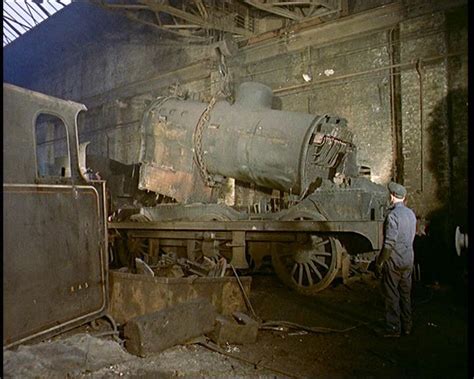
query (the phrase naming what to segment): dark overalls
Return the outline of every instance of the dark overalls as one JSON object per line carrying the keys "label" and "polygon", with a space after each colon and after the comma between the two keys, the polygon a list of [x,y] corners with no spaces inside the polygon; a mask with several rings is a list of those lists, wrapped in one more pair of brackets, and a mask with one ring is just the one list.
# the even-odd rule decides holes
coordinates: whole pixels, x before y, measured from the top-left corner
{"label": "dark overalls", "polygon": [[385,299],[385,307],[386,327],[395,332],[400,332],[402,328],[405,332],[411,330],[412,325],[411,310],[411,296],[412,274],[414,258],[413,243],[416,231],[416,217],[413,211],[404,205],[402,201],[394,204],[386,218],[384,247],[391,250],[391,254],[389,258],[385,263],[382,270],[382,289]]}

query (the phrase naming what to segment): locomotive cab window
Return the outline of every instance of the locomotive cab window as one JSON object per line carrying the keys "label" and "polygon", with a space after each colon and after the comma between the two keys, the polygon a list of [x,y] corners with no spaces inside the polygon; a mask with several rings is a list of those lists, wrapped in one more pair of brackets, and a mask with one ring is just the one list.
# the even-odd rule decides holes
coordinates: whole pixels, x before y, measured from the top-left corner
{"label": "locomotive cab window", "polygon": [[35,125],[36,156],[37,168],[37,178],[71,178],[71,168],[67,134],[66,127],[63,121],[58,117],[54,115],[42,113],[37,117]]}

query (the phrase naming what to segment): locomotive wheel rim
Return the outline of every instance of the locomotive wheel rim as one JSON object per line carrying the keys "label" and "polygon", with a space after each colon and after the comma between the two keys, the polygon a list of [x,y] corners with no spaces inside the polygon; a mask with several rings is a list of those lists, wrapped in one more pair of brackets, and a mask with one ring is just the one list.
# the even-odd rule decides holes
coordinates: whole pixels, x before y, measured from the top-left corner
{"label": "locomotive wheel rim", "polygon": [[[273,249],[272,254],[272,260],[275,271],[281,280],[288,286],[305,295],[313,295],[329,286],[337,274],[340,268],[342,259],[342,246],[336,238],[325,235],[312,234],[306,243],[300,243],[296,242],[285,246],[284,252],[277,249]],[[308,212],[303,211],[303,213],[289,219],[296,220],[310,219],[317,220],[323,218],[318,214],[312,215]]]}
{"label": "locomotive wheel rim", "polygon": [[309,293],[318,292],[328,286],[333,279],[338,270],[339,262],[338,256],[340,252],[337,246],[337,242],[334,238],[325,236],[311,235],[309,243],[303,245],[295,243],[290,246],[290,251],[282,253],[277,253],[275,257],[287,282],[291,283],[291,287],[303,293]]}

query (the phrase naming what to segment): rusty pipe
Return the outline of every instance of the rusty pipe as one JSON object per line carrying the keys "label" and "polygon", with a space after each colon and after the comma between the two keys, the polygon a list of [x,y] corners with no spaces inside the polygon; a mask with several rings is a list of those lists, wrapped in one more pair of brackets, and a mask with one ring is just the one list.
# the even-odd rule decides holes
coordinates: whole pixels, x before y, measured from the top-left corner
{"label": "rusty pipe", "polygon": [[423,192],[424,186],[424,154],[423,149],[424,151],[423,130],[423,76],[421,60],[422,59],[418,58],[415,64],[415,68],[418,76],[419,82],[419,115],[420,137],[420,191]]}
{"label": "rusty pipe", "polygon": [[[310,83],[303,83],[291,86],[275,89],[273,91],[274,94],[289,92],[297,89],[304,88],[310,88],[318,84],[339,80],[360,76],[372,73],[377,72],[388,70],[394,68],[416,68],[416,60],[414,61],[400,63],[363,71],[342,75],[336,77],[324,79]],[[457,52],[459,53],[454,53],[435,56],[424,58],[423,59],[424,62],[430,62],[455,56],[463,55],[467,52]]]}

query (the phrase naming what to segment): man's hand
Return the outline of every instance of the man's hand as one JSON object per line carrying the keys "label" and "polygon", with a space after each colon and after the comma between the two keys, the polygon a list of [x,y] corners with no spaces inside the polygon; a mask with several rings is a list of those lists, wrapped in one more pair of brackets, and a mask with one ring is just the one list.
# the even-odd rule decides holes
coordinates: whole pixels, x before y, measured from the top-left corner
{"label": "man's hand", "polygon": [[378,280],[380,277],[381,279],[382,273],[383,264],[376,264],[375,267],[375,272],[374,270],[375,276]]}
{"label": "man's hand", "polygon": [[376,262],[376,266],[380,266],[380,269],[384,263],[390,258],[392,252],[391,248],[384,246],[382,250],[378,256],[377,257]]}

